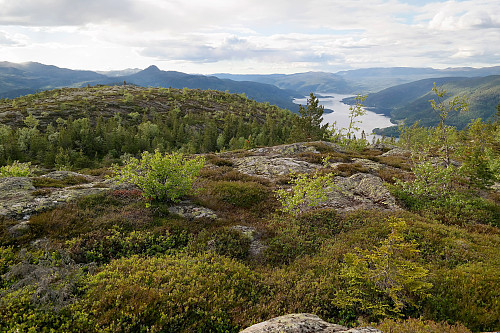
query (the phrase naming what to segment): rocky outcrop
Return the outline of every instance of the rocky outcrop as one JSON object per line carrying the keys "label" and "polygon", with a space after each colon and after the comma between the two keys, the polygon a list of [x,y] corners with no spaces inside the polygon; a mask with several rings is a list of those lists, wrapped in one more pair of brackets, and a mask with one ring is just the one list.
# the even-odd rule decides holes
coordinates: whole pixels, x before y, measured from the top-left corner
{"label": "rocky outcrop", "polygon": [[266,247],[260,240],[261,238],[261,233],[254,228],[247,226],[237,225],[232,227],[232,229],[240,232],[250,240],[250,244],[249,253],[252,257],[256,257],[262,254]]}
{"label": "rocky outcrop", "polygon": [[[0,178],[0,193],[2,193],[2,198],[0,201],[0,216],[5,216],[20,220],[27,220],[33,214],[46,210],[54,208],[60,205],[79,198],[103,192],[109,190],[106,184],[98,181],[61,188],[39,189],[37,190],[33,185],[32,179],[25,177],[8,177],[6,178]],[[60,180],[67,177],[67,172],[58,172],[51,175],[59,178],[51,178]],[[86,176],[75,174],[82,177]],[[50,177],[49,174],[44,177]],[[74,172],[70,175],[74,176]]]}
{"label": "rocky outcrop", "polygon": [[267,156],[249,156],[234,160],[233,163],[238,171],[245,174],[253,176],[257,176],[272,180],[279,176],[287,175],[291,172],[300,173],[310,173],[322,167],[319,165],[310,163],[289,157]]}
{"label": "rocky outcrop", "polygon": [[344,211],[359,209],[371,209],[394,210],[399,209],[395,199],[385,187],[381,178],[370,174],[359,173],[347,178],[339,177],[335,177],[334,185],[327,194],[327,200],[321,206],[321,208],[333,208]]}
{"label": "rocky outcrop", "polygon": [[[47,178],[52,179],[60,183],[77,185],[60,188],[55,187],[35,188],[32,178],[20,177],[0,178],[0,216],[6,216],[19,220],[28,220],[31,215],[57,206],[82,197],[112,190],[137,189],[135,185],[124,183],[116,184],[111,181],[103,181],[94,177],[69,171],[54,171],[42,176],[38,180]],[[257,148],[240,154],[226,153],[225,157],[230,160],[234,168],[244,174],[263,178],[275,183],[281,177],[292,173],[312,173],[325,167],[334,170],[338,166],[345,163],[332,163],[325,165],[303,161],[304,154],[309,157],[316,155],[321,162],[319,150],[339,153],[345,153],[337,144],[325,142],[313,142],[311,143],[297,143],[272,147]],[[384,186],[382,179],[374,175],[380,170],[387,167],[385,164],[362,158],[353,158],[351,162],[358,173],[350,177],[335,177],[335,185],[328,191],[328,200],[318,208],[331,208],[343,211],[358,209],[398,209],[395,200]],[[184,202],[169,208],[170,212],[190,219],[207,218],[216,219],[218,215],[214,211],[188,202]],[[405,153],[395,148],[386,153]],[[387,150],[386,146],[378,148]]]}
{"label": "rocky outcrop", "polygon": [[377,329],[370,327],[354,328],[350,329],[346,327],[326,322],[314,314],[309,314],[304,313],[300,314],[291,314],[278,317],[269,320],[249,327],[239,333],[335,333],[384,333]]}
{"label": "rocky outcrop", "polygon": [[297,143],[287,144],[269,147],[256,148],[248,151],[257,155],[276,156],[290,156],[295,155],[306,152],[319,153],[317,146],[322,146],[327,148],[332,151],[343,153],[346,151],[342,147],[334,143],[322,141],[318,141],[314,142],[303,143]]}
{"label": "rocky outcrop", "polygon": [[188,201],[183,201],[178,204],[174,206],[168,208],[170,213],[178,215],[189,220],[204,218],[215,219],[218,217],[215,212],[205,207],[195,205]]}

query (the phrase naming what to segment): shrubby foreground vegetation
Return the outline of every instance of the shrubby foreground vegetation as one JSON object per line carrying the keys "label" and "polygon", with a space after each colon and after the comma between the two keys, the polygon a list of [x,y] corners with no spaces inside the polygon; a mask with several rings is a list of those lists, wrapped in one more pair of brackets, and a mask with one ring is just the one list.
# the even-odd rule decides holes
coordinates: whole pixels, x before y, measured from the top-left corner
{"label": "shrubby foreground vegetation", "polygon": [[[13,237],[8,228],[17,222],[0,216],[1,331],[26,332],[235,332],[254,323],[291,312],[312,312],[331,322],[349,325],[372,323],[387,332],[472,332],[500,330],[500,196],[490,186],[500,180],[500,123],[475,121],[461,132],[446,125],[446,116],[438,128],[415,126],[404,128],[398,145],[407,150],[399,156],[381,156],[383,150],[368,149],[366,139],[340,135],[336,128],[325,129],[316,122],[322,111],[312,95],[300,118],[274,107],[257,104],[241,96],[215,92],[115,88],[108,90],[121,95],[118,101],[105,94],[107,87],[86,88],[109,105],[121,105],[127,111],[95,117],[91,109],[100,105],[89,102],[78,119],[64,119],[43,114],[41,101],[51,94],[63,94],[67,89],[3,102],[5,107],[22,106],[15,112],[25,112],[22,120],[0,127],[2,176],[27,176],[40,171],[35,168],[69,168],[97,175],[112,173],[105,167],[115,162],[125,167],[114,166],[115,175],[136,182],[141,190],[126,188],[84,198],[31,217],[29,232]],[[311,143],[319,153],[304,153],[299,158],[322,166],[316,174],[286,176],[273,181],[240,173],[228,157],[246,156],[246,150],[234,150],[218,156],[209,152],[308,140],[328,138],[344,147],[342,154],[323,143]],[[325,200],[325,190],[335,185],[334,177],[369,171],[351,161],[359,157],[394,167],[388,171],[377,171],[404,210],[359,210],[342,212],[314,207]],[[202,218],[194,221],[169,213],[168,207],[181,198],[216,211],[218,219]],[[236,225],[251,226],[260,231],[266,248],[258,257],[249,255],[250,238],[232,228]],[[137,109],[135,102],[149,99],[171,106],[168,112]],[[214,98],[224,99],[227,109],[197,114],[198,108],[208,108]],[[436,110],[452,110],[454,105],[436,103]],[[334,172],[327,167],[331,161],[343,163]],[[206,152],[204,160],[188,153]],[[187,112],[183,103],[198,104]],[[76,110],[80,101],[67,100]],[[353,121],[359,108],[353,106]],[[260,107],[270,113],[257,113]],[[175,128],[183,134],[174,136]]]}

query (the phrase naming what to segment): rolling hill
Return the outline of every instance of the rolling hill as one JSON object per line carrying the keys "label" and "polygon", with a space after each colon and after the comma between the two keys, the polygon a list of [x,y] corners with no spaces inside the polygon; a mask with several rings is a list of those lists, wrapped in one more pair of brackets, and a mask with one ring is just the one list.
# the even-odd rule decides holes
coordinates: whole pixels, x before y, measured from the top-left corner
{"label": "rolling hill", "polygon": [[239,82],[227,79],[220,79],[214,76],[194,75],[172,71],[162,71],[155,66],[151,66],[137,73],[135,70],[117,73],[134,73],[125,75],[117,76],[115,72],[110,72],[108,76],[90,71],[82,71],[66,69],[32,62],[20,64],[0,62],[0,98],[13,98],[34,93],[38,91],[67,87],[81,87],[89,85],[105,84],[106,85],[125,82],[145,87],[163,87],[219,90],[234,93],[242,93],[260,102],[267,102],[296,112],[297,106],[292,102],[293,98],[304,97],[299,93],[294,91],[281,89],[271,85],[255,82]]}

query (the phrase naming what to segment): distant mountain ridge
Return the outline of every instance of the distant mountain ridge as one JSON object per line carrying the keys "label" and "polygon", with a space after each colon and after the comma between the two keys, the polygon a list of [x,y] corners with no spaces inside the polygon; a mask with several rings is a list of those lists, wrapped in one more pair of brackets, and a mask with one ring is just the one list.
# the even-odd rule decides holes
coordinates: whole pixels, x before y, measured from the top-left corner
{"label": "distant mountain ridge", "polygon": [[317,92],[347,94],[362,94],[378,92],[386,88],[424,79],[434,78],[457,77],[483,77],[491,75],[500,75],[500,66],[477,68],[455,68],[441,69],[404,67],[372,68],[341,71],[336,73],[316,72],[312,72],[292,74],[248,75],[224,74],[213,74],[220,78],[226,78],[234,80],[249,80],[266,83],[273,84],[280,88],[292,89],[307,94],[312,91]]}
{"label": "distant mountain ridge", "polygon": [[[11,98],[44,90],[66,87],[78,87],[101,84],[107,85],[127,83],[142,86],[202,89],[210,89],[235,93],[243,93],[247,96],[260,102],[267,102],[296,112],[298,108],[293,102],[294,98],[302,98],[312,92],[318,93],[361,94],[371,93],[365,104],[374,107],[376,111],[400,119],[407,105],[430,91],[433,82],[440,84],[463,81],[464,85],[476,83],[467,79],[488,77],[494,75],[500,75],[500,66],[481,68],[455,68],[441,69],[404,67],[372,68],[341,71],[336,73],[316,72],[289,74],[249,75],[225,74],[203,75],[188,74],[175,71],[164,71],[155,66],[151,66],[143,70],[135,69],[128,69],[120,71],[100,72],[67,69],[33,62],[18,64],[7,62],[0,62],[0,98],[4,97]],[[487,108],[480,116],[490,116],[495,94],[490,87],[481,99],[490,99],[487,103],[472,103],[473,108],[480,105]],[[415,107],[411,111],[418,116],[428,117]],[[420,107],[428,113],[428,106],[423,103]],[[464,86],[463,89],[477,89]],[[487,98],[485,96],[492,93],[493,95]],[[412,115],[407,119],[416,118]],[[457,90],[459,85],[452,89]]]}
{"label": "distant mountain ridge", "polygon": [[147,87],[147,86],[200,89],[210,89],[224,91],[228,91],[232,93],[243,93],[259,102],[267,102],[294,111],[298,108],[293,102],[294,98],[304,97],[300,93],[290,90],[284,90],[272,85],[255,82],[239,82],[227,79],[220,79],[214,76],[194,75],[172,71],[163,71],[154,65],[138,72],[131,70],[128,75],[115,75],[120,72],[111,72],[109,76],[90,71],[71,70],[33,62],[20,64],[0,62],[0,98],[11,98],[34,93],[38,91],[66,87],[80,87],[88,85],[105,84],[119,84],[125,81],[130,84]]}

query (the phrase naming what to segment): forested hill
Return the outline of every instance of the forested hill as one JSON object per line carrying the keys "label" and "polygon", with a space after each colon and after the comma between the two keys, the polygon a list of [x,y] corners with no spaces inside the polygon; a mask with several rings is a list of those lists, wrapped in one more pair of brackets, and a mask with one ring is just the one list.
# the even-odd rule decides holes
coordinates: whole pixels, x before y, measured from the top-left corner
{"label": "forested hill", "polygon": [[35,162],[51,167],[58,164],[80,166],[106,159],[110,161],[124,154],[137,154],[145,150],[159,149],[170,151],[177,150],[194,153],[281,143],[285,142],[289,137],[295,115],[291,112],[266,103],[259,103],[241,94],[233,94],[212,90],[200,90],[165,88],[146,88],[128,85],[116,86],[99,86],[83,88],[65,88],[42,92],[13,99],[0,99],[0,165],[9,160],[28,161],[35,157]]}
{"label": "forested hill", "polygon": [[[132,74],[118,75],[111,71],[109,76],[90,71],[82,71],[66,69],[32,62],[20,64],[5,62],[0,62],[0,98],[4,97],[11,98],[34,93],[43,90],[67,87],[81,87],[100,84],[109,85],[125,82],[145,87],[169,87],[181,89],[185,87],[193,89],[210,89],[245,94],[251,98],[261,102],[267,102],[296,112],[297,106],[293,103],[293,99],[304,95],[294,91],[281,89],[273,85],[255,82],[241,82],[225,79],[220,79],[214,76],[194,75],[172,71],[162,71],[155,66],[151,66],[141,71]],[[126,71],[119,71],[118,74],[128,73]]]}
{"label": "forested hill", "polygon": [[421,80],[388,88],[374,94],[369,94],[364,104],[379,113],[385,114],[397,121],[405,120],[406,125],[410,125],[417,121],[426,126],[436,126],[439,122],[439,115],[432,110],[429,100],[436,98],[432,91],[434,82],[448,93],[446,99],[451,99],[458,95],[466,98],[469,104],[469,111],[461,114],[449,114],[448,124],[456,126],[460,129],[467,125],[471,119],[481,118],[486,121],[492,119],[497,110],[497,106],[500,101],[500,75],[492,75],[485,77],[468,78],[460,77],[438,78]]}

